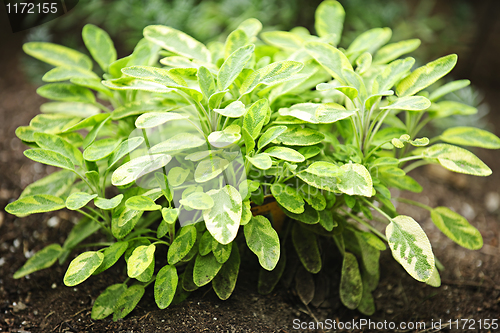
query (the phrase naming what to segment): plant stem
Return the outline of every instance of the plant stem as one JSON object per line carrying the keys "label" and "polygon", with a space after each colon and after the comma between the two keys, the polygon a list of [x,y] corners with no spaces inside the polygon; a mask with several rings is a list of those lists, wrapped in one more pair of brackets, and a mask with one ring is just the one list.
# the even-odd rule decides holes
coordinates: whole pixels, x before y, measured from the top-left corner
{"label": "plant stem", "polygon": [[414,156],[410,156],[398,159],[400,163],[413,160],[420,159],[424,157],[423,155],[418,155]]}
{"label": "plant stem", "polygon": [[431,211],[434,209],[431,207],[426,205],[419,202],[408,199],[402,198],[397,198],[396,200],[400,202],[406,203],[409,204],[425,209],[429,211]]}
{"label": "plant stem", "polygon": [[387,240],[386,236],[372,226],[367,222],[365,221],[353,214],[348,212],[342,208],[340,208],[340,210],[353,219],[366,227],[374,233],[383,240],[387,242]]}
{"label": "plant stem", "polygon": [[105,231],[107,235],[113,236],[111,232],[107,226],[93,216],[89,214],[82,210],[78,209],[76,211],[89,218],[99,224],[104,231]]}
{"label": "plant stem", "polygon": [[425,165],[430,164],[431,162],[423,160],[422,161],[418,161],[411,164],[404,168],[405,173],[407,173],[416,168]]}
{"label": "plant stem", "polygon": [[388,222],[392,222],[392,218],[384,212],[379,208],[374,205],[374,204],[367,200],[363,198],[361,199],[367,204],[373,208],[387,219],[390,221]]}

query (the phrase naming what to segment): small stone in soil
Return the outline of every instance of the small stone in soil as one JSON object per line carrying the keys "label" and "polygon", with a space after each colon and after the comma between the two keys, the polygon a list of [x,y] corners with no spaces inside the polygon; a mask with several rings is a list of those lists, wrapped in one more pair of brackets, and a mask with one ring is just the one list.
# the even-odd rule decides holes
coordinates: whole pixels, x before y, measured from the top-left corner
{"label": "small stone in soil", "polygon": [[488,212],[492,213],[499,209],[500,205],[500,196],[498,193],[494,192],[488,192],[485,196],[485,205]]}

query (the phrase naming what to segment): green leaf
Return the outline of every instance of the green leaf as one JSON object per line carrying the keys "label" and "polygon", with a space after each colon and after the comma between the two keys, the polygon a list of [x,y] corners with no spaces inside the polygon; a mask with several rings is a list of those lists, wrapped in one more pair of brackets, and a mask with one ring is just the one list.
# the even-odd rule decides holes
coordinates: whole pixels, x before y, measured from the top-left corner
{"label": "green leaf", "polygon": [[144,138],[140,137],[133,137],[122,142],[113,152],[110,156],[108,160],[108,170],[112,168],[120,159],[124,157],[132,151],[136,149],[138,147],[144,142]]}
{"label": "green leaf", "polygon": [[317,42],[309,42],[304,45],[306,50],[328,73],[342,84],[346,84],[342,74],[342,69],[348,69],[352,70],[352,66],[346,56],[340,51],[336,48],[331,45],[325,43]]}
{"label": "green leaf", "polygon": [[263,133],[258,142],[258,147],[259,151],[261,149],[270,143],[286,130],[288,128],[285,126],[275,126],[268,128],[265,133]]}
{"label": "green leaf", "polygon": [[111,155],[120,144],[122,140],[111,138],[95,141],[86,148],[83,154],[83,158],[88,161],[96,161],[101,160]]}
{"label": "green leaf", "polygon": [[280,31],[269,31],[261,33],[260,37],[268,44],[281,48],[292,50],[300,49],[304,41],[301,37],[296,34],[290,32]]}
{"label": "green leaf", "polygon": [[91,24],[88,24],[83,27],[82,34],[83,40],[87,48],[92,56],[103,70],[103,71],[107,71],[110,64],[116,61],[117,55],[112,41],[108,34],[103,30],[96,26]]}
{"label": "green leaf", "polygon": [[194,225],[188,225],[183,227],[182,227],[174,240],[168,250],[167,258],[170,265],[174,265],[184,258],[190,252],[196,241],[197,235],[196,229]]}
{"label": "green leaf", "polygon": [[160,224],[157,229],[157,238],[161,238],[165,236],[169,231],[171,227],[171,225],[175,223],[178,217],[179,213],[179,209],[175,208],[162,208],[162,218],[163,218]]}
{"label": "green leaf", "polygon": [[295,74],[299,72],[304,66],[302,63],[294,61],[278,61],[259,69],[247,76],[247,77],[240,88],[240,94],[246,94],[251,92],[256,87],[260,84],[271,86],[288,80]]}
{"label": "green leaf", "polygon": [[280,244],[278,235],[267,218],[261,215],[252,217],[249,223],[244,226],[244,233],[247,244],[251,251],[257,255],[260,265],[265,269],[269,271],[273,270],[277,265],[280,255]]}
{"label": "green leaf", "polygon": [[347,118],[355,114],[355,110],[347,110],[341,105],[334,103],[300,103],[294,105],[290,108],[281,108],[278,113],[282,116],[289,116],[297,118],[313,124],[323,124],[336,122],[336,121]]}
{"label": "green leaf", "polygon": [[427,110],[430,118],[438,119],[441,118],[445,118],[454,115],[472,115],[477,113],[478,109],[472,106],[458,102],[454,101],[440,101],[442,102],[433,103],[429,109]]}
{"label": "green leaf", "polygon": [[63,250],[59,244],[50,244],[41,250],[37,252],[30,258],[27,261],[23,266],[14,273],[13,278],[18,279],[32,273],[49,267],[53,265],[57,260]]}
{"label": "green leaf", "polygon": [[473,250],[479,250],[483,245],[483,240],[479,231],[474,227],[462,216],[446,207],[437,207],[431,211],[431,218],[434,224],[449,238],[461,246]]}
{"label": "green leaf", "polygon": [[456,80],[443,85],[435,90],[430,94],[429,99],[432,103],[444,96],[450,93],[468,86],[470,85],[470,81],[468,80]]}
{"label": "green leaf", "polygon": [[103,261],[99,267],[95,270],[93,274],[96,275],[106,270],[114,265],[125,252],[128,247],[128,241],[121,241],[116,243],[106,248],[103,252],[104,257]]}
{"label": "green leaf", "polygon": [[241,137],[240,133],[241,129],[239,125],[233,124],[220,131],[216,131],[211,133],[208,137],[209,142],[213,147],[220,148],[225,148],[239,141]]}
{"label": "green leaf", "polygon": [[104,292],[99,295],[95,301],[92,308],[91,317],[94,320],[99,320],[105,318],[114,312],[115,306],[117,302],[120,297],[127,289],[126,284],[121,283],[112,285],[106,288]]}
{"label": "green leaf", "polygon": [[194,173],[194,177],[196,182],[201,183],[208,181],[216,177],[222,173],[230,164],[228,160],[218,157],[210,157],[200,162],[196,168]]}
{"label": "green leaf", "polygon": [[135,284],[122,293],[120,297],[117,301],[115,307],[113,317],[113,322],[123,318],[133,310],[137,305],[141,299],[144,294],[145,290],[144,286],[139,284]]}
{"label": "green leaf", "polygon": [[396,88],[397,95],[401,97],[413,95],[432,84],[447,74],[453,69],[457,62],[458,56],[453,54],[440,58],[417,69],[400,81]]}
{"label": "green leaf", "polygon": [[303,128],[299,126],[291,126],[275,140],[285,145],[304,146],[308,146],[317,144],[322,142],[325,138],[324,134],[318,131],[308,128]]}
{"label": "green leaf", "polygon": [[300,153],[307,159],[311,158],[319,154],[322,150],[320,147],[316,146],[308,146],[298,149],[299,154]]}
{"label": "green leaf", "polygon": [[73,184],[77,176],[73,172],[66,170],[62,170],[53,173],[29,185],[24,189],[19,198],[20,199],[24,197],[31,196],[39,194],[45,194],[52,195],[58,197],[62,196]]}
{"label": "green leaf", "polygon": [[200,287],[205,285],[212,281],[217,274],[221,270],[222,264],[218,262],[213,254],[210,253],[202,257],[199,253],[196,257],[193,272],[193,280],[196,286]]}
{"label": "green leaf", "polygon": [[152,82],[171,88],[179,88],[187,85],[186,84],[185,80],[178,74],[174,71],[155,67],[147,66],[131,66],[122,69],[122,73],[126,74],[128,76],[138,79]]}
{"label": "green leaf", "polygon": [[240,263],[240,257],[238,247],[234,242],[228,245],[232,247],[229,257],[213,280],[212,283],[215,292],[222,301],[228,299],[234,290],[236,283],[239,271]]}
{"label": "green leaf", "polygon": [[113,93],[106,87],[100,82],[103,81],[99,78],[76,77],[75,77],[74,77],[70,79],[70,82],[79,86],[80,86],[94,90],[103,94],[110,97],[113,97]]}
{"label": "green leaf", "polygon": [[209,50],[202,44],[188,35],[170,27],[159,25],[149,25],[144,30],[144,37],[148,40],[158,45],[167,50],[185,57],[202,61],[202,62],[211,63],[211,55]]}
{"label": "green leaf", "polygon": [[167,180],[169,185],[176,187],[182,185],[185,181],[188,176],[189,176],[190,172],[188,169],[184,169],[180,167],[175,167],[171,169],[170,169],[168,173]]}
{"label": "green leaf", "polygon": [[423,189],[421,185],[415,180],[411,177],[406,175],[406,176],[399,177],[395,177],[393,176],[385,178],[384,181],[390,186],[405,190],[412,191],[410,192],[420,193]]}
{"label": "green leaf", "polygon": [[430,278],[435,267],[434,256],[431,245],[425,233],[417,222],[410,217],[401,215],[392,219],[391,223],[386,228],[386,234],[393,256],[413,278],[419,281],[424,282]]}
{"label": "green leaf", "polygon": [[199,147],[208,143],[198,135],[196,135],[189,133],[180,133],[150,148],[150,152],[153,154],[170,152],[189,149]]}
{"label": "green leaf", "polygon": [[214,206],[214,202],[212,198],[208,194],[201,192],[193,192],[188,196],[184,199],[181,199],[179,202],[183,205],[188,207],[192,209],[199,209],[197,210],[209,209],[213,207]]}
{"label": "green leaf", "polygon": [[224,109],[214,109],[213,111],[227,117],[232,118],[238,118],[242,116],[246,113],[245,105],[241,102],[239,101],[235,101],[226,106]]}
{"label": "green leaf", "polygon": [[30,42],[24,44],[23,47],[24,52],[31,56],[54,66],[73,67],[77,67],[88,70],[92,70],[92,62],[89,57],[84,54],[69,48],[56,44],[44,42]]}
{"label": "green leaf", "polygon": [[349,46],[346,53],[351,60],[352,57],[356,58],[362,53],[366,51],[372,54],[382,46],[388,42],[392,36],[392,32],[390,28],[374,28],[362,33],[358,36],[355,39]]}
{"label": "green leaf", "polygon": [[219,263],[223,264],[229,259],[231,252],[233,243],[230,243],[225,245],[221,244],[214,239],[212,241],[212,252]]}
{"label": "green leaf", "polygon": [[243,47],[247,44],[249,43],[249,37],[244,30],[240,29],[236,29],[229,34],[224,45],[224,59],[227,59],[232,54],[239,49]]}
{"label": "green leaf", "polygon": [[408,97],[403,97],[395,100],[392,104],[388,105],[389,106],[380,107],[380,109],[394,109],[401,110],[418,111],[425,110],[431,106],[431,102],[425,97],[421,96],[406,96]]}
{"label": "green leaf", "polygon": [[280,147],[277,146],[269,148],[264,152],[267,154],[273,157],[283,160],[291,162],[302,162],[305,160],[304,156],[303,156],[295,150],[285,147]]}
{"label": "green leaf", "polygon": [[72,161],[74,165],[83,165],[83,160],[82,153],[76,148],[65,140],[60,137],[56,135],[44,133],[35,133],[34,138],[39,147],[53,151],[68,157]]}
{"label": "green leaf", "polygon": [[297,177],[306,183],[316,188],[332,192],[338,192],[338,180],[336,177],[328,176],[319,176],[305,171],[303,172],[297,173]]}
{"label": "green leaf", "polygon": [[171,91],[171,88],[167,88],[165,85],[154,82],[143,80],[138,79],[131,77],[122,77],[118,79],[102,81],[102,84],[106,87],[110,89],[117,90],[137,90],[150,92],[161,93],[167,93]]}
{"label": "green leaf", "polygon": [[286,251],[281,251],[280,257],[278,263],[275,268],[271,271],[266,270],[261,268],[259,273],[258,288],[258,292],[261,294],[266,295],[271,293],[280,280],[282,276],[286,266]]}
{"label": "green leaf", "polygon": [[66,207],[71,210],[77,210],[87,205],[90,201],[96,197],[97,197],[97,194],[90,195],[90,194],[83,192],[75,192],[70,195],[66,200]]}
{"label": "green leaf", "polygon": [[77,285],[81,283],[91,276],[92,274],[101,264],[103,262],[104,256],[101,252],[92,251],[88,251],[81,254],[72,261],[69,266],[64,277],[63,281],[65,285],[69,287]]}
{"label": "green leaf", "polygon": [[179,278],[175,266],[169,265],[165,265],[157,274],[154,289],[154,295],[156,303],[160,309],[164,309],[168,307],[171,303],[174,298],[177,287]]}
{"label": "green leaf", "polygon": [[39,87],[36,93],[45,98],[59,101],[72,102],[95,103],[95,97],[93,93],[88,89],[80,86],[69,83],[52,83]]}
{"label": "green leaf", "polygon": [[274,197],[279,204],[289,211],[293,213],[298,214],[304,212],[304,201],[298,192],[298,190],[289,186],[284,184],[276,183],[271,186],[271,192]]}
{"label": "green leaf", "polygon": [[88,117],[81,121],[71,126],[64,129],[64,132],[71,132],[90,127],[94,127],[96,125],[101,123],[109,118],[109,114],[106,114],[101,113]]}
{"label": "green leaf", "polygon": [[137,223],[141,216],[143,212],[141,211],[133,210],[124,206],[121,208],[119,208],[113,211],[112,223],[111,224],[113,234],[117,239],[121,239],[131,232],[134,227]]}
{"label": "green leaf", "polygon": [[441,285],[441,278],[438,271],[437,266],[433,271],[433,272],[430,279],[426,281],[426,285],[427,284],[434,287],[440,287]]}
{"label": "green leaf", "polygon": [[493,134],[487,131],[478,128],[461,126],[462,127],[454,127],[446,129],[440,137],[440,139],[446,142],[459,145],[478,147],[490,149],[500,149],[500,138]]}
{"label": "green leaf", "polygon": [[339,176],[340,182],[338,185],[338,189],[342,192],[351,196],[355,195],[359,195],[367,197],[371,197],[372,195],[373,185],[371,176],[368,170],[363,165],[355,163],[351,163],[345,164],[340,169],[344,172]]}
{"label": "green leaf", "polygon": [[254,140],[258,137],[265,123],[268,114],[271,112],[268,101],[265,99],[260,99],[251,105],[248,110],[243,119],[243,129],[246,129],[250,135]]}
{"label": "green leaf", "polygon": [[408,40],[400,41],[399,42],[388,44],[384,46],[377,51],[373,60],[373,64],[386,64],[398,58],[402,55],[410,53],[417,49],[420,46],[421,42],[419,39],[412,39]]}
{"label": "green leaf", "polygon": [[34,161],[45,164],[50,165],[69,170],[74,170],[74,165],[70,159],[56,152],[47,149],[35,148],[36,149],[31,149],[24,151],[24,155]]}
{"label": "green leaf", "polygon": [[213,75],[211,73],[206,67],[202,66],[198,69],[197,75],[198,77],[198,83],[202,92],[206,98],[208,100],[217,91]]}
{"label": "green leaf", "polygon": [[318,36],[321,37],[327,38],[328,41],[334,45],[337,45],[340,41],[342,33],[345,16],[345,12],[341,4],[337,1],[323,1],[317,8],[315,14],[315,29]]}
{"label": "green leaf", "polygon": [[103,198],[99,197],[95,198],[94,201],[95,206],[101,209],[106,210],[110,210],[116,208],[121,202],[123,198],[123,194],[120,194],[110,199]]}
{"label": "green leaf", "polygon": [[208,230],[203,233],[203,234],[200,240],[199,245],[199,251],[200,255],[204,256],[211,252],[212,250],[212,245],[215,240],[212,236]]}
{"label": "green leaf", "polygon": [[404,76],[405,76],[415,63],[415,59],[410,57],[394,61],[387,65],[383,71],[375,77],[372,87],[372,94],[379,94],[386,91],[390,89]]}
{"label": "green leaf", "polygon": [[132,253],[128,260],[127,265],[127,272],[128,276],[132,278],[136,278],[142,274],[148,267],[154,259],[154,255],[156,248],[155,244],[150,244],[152,245],[146,246],[147,245],[138,246]]}
{"label": "green leaf", "polygon": [[211,190],[207,193],[213,200],[216,204],[210,209],[203,211],[203,216],[207,229],[218,242],[222,244],[227,244],[234,240],[237,234],[239,228],[242,212],[242,198],[238,191],[230,185],[228,185],[218,190]]}
{"label": "green leaf", "polygon": [[229,55],[222,65],[218,73],[217,80],[217,84],[220,91],[227,90],[231,85],[241,72],[245,66],[251,58],[253,54],[254,49],[254,45],[246,45],[248,46],[243,46],[237,49]]}
{"label": "green leaf", "polygon": [[130,209],[134,210],[143,211],[149,211],[160,210],[162,207],[159,205],[155,204],[155,202],[150,198],[146,196],[142,195],[137,195],[139,196],[133,196],[127,199],[125,203],[125,206]]}
{"label": "green leaf", "polygon": [[360,303],[362,298],[363,292],[363,285],[361,275],[359,269],[358,263],[355,256],[351,253],[345,252],[342,266],[340,286],[340,298],[342,302],[347,308],[351,309],[355,309]]}
{"label": "green leaf", "polygon": [[320,215],[318,211],[309,205],[305,203],[304,212],[300,214],[295,214],[286,210],[287,209],[282,209],[285,214],[292,219],[295,220],[302,222],[306,224],[315,224],[319,222],[320,222]]}
{"label": "green leaf", "polygon": [[188,117],[177,113],[171,112],[149,112],[143,114],[136,119],[135,125],[137,128],[144,129],[155,127],[163,124],[170,121],[183,119],[187,119]]}
{"label": "green leaf", "polygon": [[305,269],[310,272],[314,274],[318,273],[321,269],[322,265],[321,257],[316,237],[314,233],[305,228],[301,227],[299,223],[294,223],[292,230],[292,240],[296,251]]}
{"label": "green leaf", "polygon": [[45,82],[54,82],[65,81],[71,79],[80,78],[93,79],[97,79],[99,78],[94,72],[84,69],[77,67],[56,67],[46,73],[41,79]]}
{"label": "green leaf", "polygon": [[314,162],[304,171],[313,174],[320,177],[334,177],[339,175],[343,173],[342,169],[335,165],[335,164],[328,162],[318,161],[320,162]]}
{"label": "green leaf", "polygon": [[253,18],[249,18],[242,22],[237,28],[243,30],[248,37],[251,38],[255,37],[262,28],[262,26],[261,22],[257,19]]}
{"label": "green leaf", "polygon": [[58,197],[52,195],[44,194],[38,194],[30,196],[26,196],[8,204],[5,208],[5,210],[7,213],[15,215],[19,217],[23,217],[31,214],[38,213],[54,211],[60,209],[65,208],[64,200]]}
{"label": "green leaf", "polygon": [[437,158],[437,162],[447,169],[451,171],[478,176],[488,176],[492,173],[491,169],[472,153],[466,149],[446,144],[437,144],[427,148],[424,152],[424,157],[429,158],[434,162]]}
{"label": "green leaf", "polygon": [[264,153],[260,153],[253,156],[254,157],[246,156],[246,157],[251,164],[257,168],[262,170],[266,170],[272,167],[272,160],[268,154]]}
{"label": "green leaf", "polygon": [[138,178],[146,174],[162,167],[169,163],[171,159],[171,155],[159,154],[151,155],[141,156],[130,161],[124,164],[114,171],[111,180],[113,185],[116,186],[126,185],[134,181]]}

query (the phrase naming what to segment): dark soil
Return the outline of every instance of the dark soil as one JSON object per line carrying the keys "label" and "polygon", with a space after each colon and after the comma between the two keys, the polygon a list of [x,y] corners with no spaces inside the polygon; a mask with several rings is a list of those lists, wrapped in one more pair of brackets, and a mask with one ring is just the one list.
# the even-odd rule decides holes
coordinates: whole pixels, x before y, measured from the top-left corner
{"label": "dark soil", "polygon": [[[161,311],[156,307],[151,286],[136,309],[124,319],[114,323],[110,318],[94,322],[90,317],[90,310],[97,296],[110,284],[121,282],[123,266],[118,265],[74,288],[65,287],[61,282],[68,262],[17,280],[12,279],[13,273],[23,265],[29,255],[54,242],[62,244],[74,222],[74,216],[65,211],[34,215],[20,219],[5,213],[3,207],[17,198],[26,185],[54,171],[52,167],[46,167],[25,158],[22,153],[25,148],[14,134],[16,127],[28,124],[30,119],[39,112],[39,106],[44,100],[35,94],[36,88],[25,81],[18,66],[22,35],[11,34],[4,20],[0,25],[0,188],[0,332],[259,332],[294,332],[293,320],[312,321],[329,319],[346,322],[368,317],[342,307],[337,293],[339,272],[335,273],[338,263],[324,264],[332,275],[328,280],[333,293],[318,307],[304,307],[293,290],[280,283],[273,294],[262,296],[256,292],[256,266],[251,262],[242,268],[235,291],[228,301],[220,301],[208,286],[193,293],[182,303]],[[463,249],[446,238],[431,222],[428,212],[400,204],[400,212],[410,215],[420,222],[428,234],[437,256],[447,269],[441,273],[442,287],[434,288],[415,281],[393,260],[389,251],[384,251],[381,257],[381,281],[374,293],[377,310],[369,319],[378,322],[425,322],[427,332],[439,331],[430,327],[432,322],[442,320],[444,331],[449,330],[447,320],[469,319],[468,327],[475,319],[474,330],[484,332],[489,330],[479,329],[479,319],[500,319],[500,238],[499,211],[500,160],[497,151],[476,150],[477,155],[491,167],[493,175],[486,178],[472,177],[442,172],[441,168],[429,168],[417,170],[411,174],[425,187],[421,194],[405,193],[400,195],[434,206],[447,206],[466,216],[471,223],[479,229],[484,239],[484,247],[476,252]],[[490,124],[496,134],[500,135],[499,99],[495,91],[499,82],[488,75],[485,91],[490,102]],[[415,328],[401,331],[414,332]],[[482,71],[477,76],[487,75]]]}

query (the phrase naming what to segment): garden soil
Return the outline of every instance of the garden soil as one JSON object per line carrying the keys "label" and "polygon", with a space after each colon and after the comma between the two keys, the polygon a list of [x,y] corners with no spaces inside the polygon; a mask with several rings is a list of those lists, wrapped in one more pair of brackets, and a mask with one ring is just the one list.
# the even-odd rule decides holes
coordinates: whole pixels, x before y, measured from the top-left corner
{"label": "garden soil", "polygon": [[[324,283],[317,283],[315,305],[304,306],[295,292],[295,284],[291,279],[279,284],[273,293],[263,296],[256,293],[258,264],[249,254],[245,256],[235,291],[228,301],[220,301],[210,287],[204,287],[194,292],[183,302],[163,310],[157,308],[153,298],[153,287],[149,287],[135,310],[124,319],[114,322],[110,317],[96,322],[90,318],[92,303],[109,284],[122,282],[124,262],[72,289],[64,286],[62,281],[68,262],[17,280],[12,279],[13,273],[23,265],[29,255],[52,243],[62,244],[74,223],[76,216],[66,211],[38,214],[23,218],[17,218],[4,212],[5,205],[17,198],[26,185],[56,170],[30,161],[22,153],[26,147],[15,137],[15,128],[28,124],[30,119],[39,112],[39,105],[45,101],[35,93],[36,87],[25,81],[20,69],[21,35],[10,33],[4,22],[0,22],[2,48],[0,52],[0,332],[266,332],[294,332],[294,318],[305,322],[323,321],[328,319],[351,323],[364,318],[376,322],[408,323],[409,329],[397,330],[401,332],[437,332],[439,328],[431,328],[431,324],[441,321],[443,332],[450,329],[448,320],[453,320],[453,331],[458,318],[461,327],[467,320],[467,326],[479,332],[489,332],[479,328],[479,320],[500,319],[500,154],[496,151],[475,150],[476,154],[492,168],[494,174],[486,178],[472,177],[445,172],[442,168],[430,167],[416,170],[411,173],[425,188],[421,194],[402,192],[396,194],[433,206],[447,206],[467,217],[480,231],[484,240],[483,249],[475,251],[463,249],[446,238],[432,223],[427,211],[400,204],[400,212],[412,216],[419,221],[429,236],[436,255],[446,268],[441,274],[442,287],[434,288],[413,280],[393,259],[389,250],[382,252],[380,284],[374,292],[377,311],[370,318],[341,305],[338,294],[339,258],[334,252],[325,266]],[[500,98],[486,72],[478,75],[491,107],[489,122],[493,131],[500,136]],[[413,322],[424,322],[426,329],[410,329]],[[475,72],[468,71],[468,76],[473,77]],[[371,332],[376,329],[355,330]]]}

